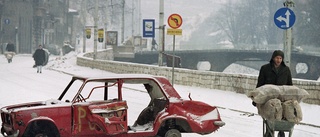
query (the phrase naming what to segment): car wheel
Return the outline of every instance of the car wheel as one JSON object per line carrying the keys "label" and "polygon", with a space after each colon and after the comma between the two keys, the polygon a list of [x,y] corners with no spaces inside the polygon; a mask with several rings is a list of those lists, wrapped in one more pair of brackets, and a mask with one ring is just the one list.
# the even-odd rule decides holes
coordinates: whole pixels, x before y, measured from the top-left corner
{"label": "car wheel", "polygon": [[51,123],[46,122],[42,121],[37,122],[37,121],[33,123],[32,124],[28,132],[25,133],[24,137],[60,137],[59,133],[56,127]]}
{"label": "car wheel", "polygon": [[165,133],[165,137],[181,137],[181,134],[179,130],[175,129],[171,129],[167,130],[167,132]]}
{"label": "car wheel", "polygon": [[36,134],[35,137],[47,137],[49,136],[44,133],[38,133],[40,134]]}
{"label": "car wheel", "polygon": [[50,129],[44,129],[46,130],[42,130],[35,133],[32,137],[57,137],[60,135],[57,135],[49,130]]}

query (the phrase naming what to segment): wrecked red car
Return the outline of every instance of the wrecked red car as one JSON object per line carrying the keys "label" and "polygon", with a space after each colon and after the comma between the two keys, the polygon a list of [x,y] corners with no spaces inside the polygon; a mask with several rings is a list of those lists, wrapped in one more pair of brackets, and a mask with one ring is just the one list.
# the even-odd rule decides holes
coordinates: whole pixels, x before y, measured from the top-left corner
{"label": "wrecked red car", "polygon": [[[199,101],[189,100],[183,100],[177,92],[166,78],[158,76],[131,74],[117,74],[104,77],[95,77],[73,76],[71,80],[58,99],[52,99],[44,101],[20,104],[8,106],[1,108],[1,116],[2,122],[1,133],[5,136],[20,136],[33,137],[37,136],[60,137],[80,136],[101,137],[109,136],[126,137],[159,136],[163,137],[181,136],[181,133],[187,133],[210,134],[225,124],[221,119],[217,108]],[[133,98],[140,96],[135,94],[145,95],[150,98],[142,99],[148,102],[137,117],[134,118],[134,123],[128,125],[129,114],[131,114],[128,108],[128,102],[124,95],[135,95]],[[137,108],[130,108],[134,110]]]}

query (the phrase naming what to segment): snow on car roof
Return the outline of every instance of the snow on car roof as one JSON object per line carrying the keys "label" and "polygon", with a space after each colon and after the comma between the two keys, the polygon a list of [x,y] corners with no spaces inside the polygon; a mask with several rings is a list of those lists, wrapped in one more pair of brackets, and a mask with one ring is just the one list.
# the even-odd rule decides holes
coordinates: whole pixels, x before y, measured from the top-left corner
{"label": "snow on car roof", "polygon": [[146,74],[114,74],[102,75],[104,76],[95,74],[94,75],[88,74],[84,74],[86,75],[73,75],[74,78],[83,79],[129,79],[138,78],[155,79],[156,77],[160,77],[162,76],[157,76]]}

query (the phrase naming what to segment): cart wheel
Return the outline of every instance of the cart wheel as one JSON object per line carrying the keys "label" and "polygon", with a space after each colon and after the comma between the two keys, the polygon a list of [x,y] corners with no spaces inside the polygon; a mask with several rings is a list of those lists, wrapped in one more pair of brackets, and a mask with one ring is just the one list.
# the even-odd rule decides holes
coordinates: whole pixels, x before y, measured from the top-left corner
{"label": "cart wheel", "polygon": [[170,129],[165,133],[165,137],[181,137],[181,135],[180,131],[179,131],[176,129]]}
{"label": "cart wheel", "polygon": [[278,137],[285,137],[285,133],[283,131],[279,131],[278,133]]}

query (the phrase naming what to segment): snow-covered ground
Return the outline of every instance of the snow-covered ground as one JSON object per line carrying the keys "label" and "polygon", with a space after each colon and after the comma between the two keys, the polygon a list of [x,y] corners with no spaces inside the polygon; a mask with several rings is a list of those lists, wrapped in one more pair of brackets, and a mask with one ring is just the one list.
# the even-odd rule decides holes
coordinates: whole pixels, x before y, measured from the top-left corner
{"label": "snow-covered ground", "polygon": [[[81,74],[88,73],[104,75],[110,74],[111,73],[100,70],[82,67],[76,65],[76,55],[72,53],[65,56],[58,57],[51,56],[48,64],[44,69],[42,74],[36,73],[36,69],[32,67],[34,63],[31,55],[18,55],[13,58],[13,62],[9,64],[2,54],[0,57],[0,81],[1,85],[0,92],[0,107],[1,107],[11,104],[52,99],[56,100],[71,78],[70,74]],[[255,137],[262,136],[262,118],[258,115],[250,116],[245,112],[253,113],[257,113],[256,108],[251,105],[251,100],[244,95],[233,92],[209,89],[198,87],[191,87],[179,85],[175,85],[175,87],[181,96],[187,99],[190,92],[193,100],[199,100],[218,107],[223,121],[225,121],[226,125],[214,133],[203,136],[227,137],[233,137],[237,136],[244,137]],[[295,125],[293,133],[293,137],[320,137],[320,120],[318,116],[320,112],[320,106],[301,103],[301,106],[303,110],[303,123],[305,123],[317,126],[318,127],[303,125]],[[135,94],[124,95],[127,100],[129,107],[129,125],[133,123],[141,111],[147,104],[144,98],[149,96],[145,93],[136,91],[131,91]],[[191,137],[202,136],[197,134],[183,134],[184,137]],[[229,69],[233,69],[231,65]],[[240,66],[236,66],[237,70]]]}

